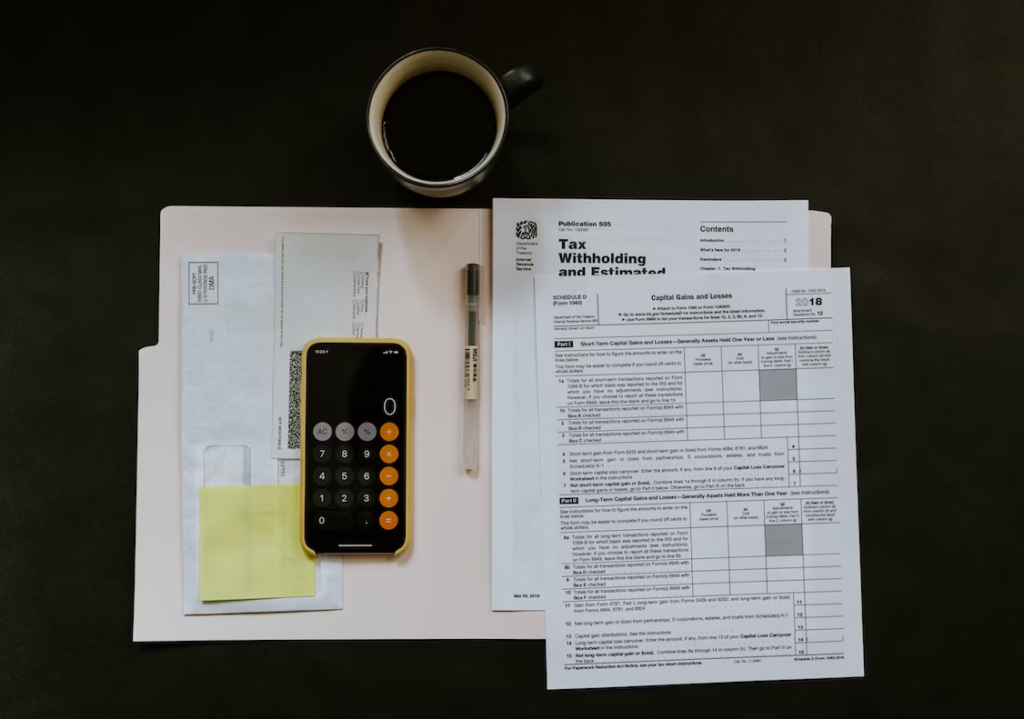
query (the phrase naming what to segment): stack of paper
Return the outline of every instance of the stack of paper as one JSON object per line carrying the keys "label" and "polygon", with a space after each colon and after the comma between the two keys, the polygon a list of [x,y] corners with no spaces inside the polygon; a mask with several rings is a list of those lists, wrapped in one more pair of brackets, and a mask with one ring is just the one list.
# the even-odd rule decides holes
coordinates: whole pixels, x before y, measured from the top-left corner
{"label": "stack of paper", "polygon": [[546,609],[549,688],[566,688],[862,675],[849,285],[847,272],[800,270],[811,265],[806,202],[690,202],[497,200],[494,215],[494,451],[492,605],[496,609]]}
{"label": "stack of paper", "polygon": [[[609,273],[609,283],[650,282],[651,293],[628,301],[637,303],[629,311],[652,323],[662,308],[682,318],[687,300],[674,297],[695,294],[687,288],[654,289],[685,266],[668,263],[662,253],[634,251],[633,234],[640,238],[660,235],[684,249],[691,267],[715,264],[712,259],[726,255],[725,232],[701,231],[701,220],[723,220],[721,215],[696,216],[672,210],[691,220],[657,228],[657,219],[673,216],[662,209],[675,203],[559,201],[497,201],[494,229],[495,251],[503,259],[490,263],[491,213],[478,210],[400,210],[379,208],[170,208],[161,214],[161,253],[160,344],[140,352],[139,462],[135,639],[139,641],[359,638],[538,638],[543,636],[543,612],[489,612],[491,596],[486,587],[486,542],[475,541],[488,532],[487,518],[480,511],[490,505],[490,437],[506,459],[494,463],[495,472],[510,468],[518,471],[503,476],[523,485],[521,508],[531,503],[535,510],[511,508],[522,516],[516,521],[528,530],[504,546],[513,560],[526,567],[536,562],[537,583],[518,582],[524,601],[544,608],[540,597],[545,581],[540,532],[552,528],[551,511],[560,530],[564,512],[584,511],[596,506],[609,516],[609,523],[619,516],[627,526],[660,532],[658,525],[641,525],[649,511],[627,485],[627,473],[641,466],[630,459],[622,464],[619,476],[612,476],[614,465],[603,467],[574,466],[569,472],[569,494],[558,494],[553,510],[540,497],[551,488],[541,481],[541,410],[537,392],[546,391],[559,409],[578,411],[570,402],[593,402],[596,387],[571,387],[562,398],[558,387],[541,390],[537,373],[538,351],[556,352],[556,347],[536,342],[537,332],[589,331],[552,315],[545,324],[535,322],[533,275],[510,295],[501,273],[524,275],[540,266],[531,250],[542,248],[550,267],[577,271],[581,268],[666,269],[665,275],[648,272],[639,277]],[[182,575],[173,569],[184,561],[185,605],[187,613],[272,611],[285,605],[308,609],[325,597],[338,597],[333,606],[340,607],[341,583],[324,592],[331,560],[316,563],[315,596],[201,602],[199,570],[199,497],[214,495],[206,489],[250,487],[270,487],[286,494],[298,480],[295,460],[274,460],[274,354],[279,337],[275,322],[274,285],[280,282],[280,272],[274,271],[274,244],[268,228],[294,229],[306,233],[353,232],[379,234],[386,242],[382,327],[385,334],[410,340],[417,357],[417,480],[416,531],[413,551],[397,561],[347,562],[345,611],[305,612],[199,617],[182,614]],[[855,555],[843,549],[840,578],[823,574],[836,566],[816,566],[809,550],[817,539],[812,522],[849,528],[851,475],[849,466],[837,460],[838,486],[801,488],[801,522],[795,522],[794,495],[776,497],[778,505],[768,506],[768,498],[755,498],[761,506],[741,506],[734,516],[731,503],[748,499],[724,496],[725,492],[748,491],[739,487],[696,489],[672,484],[680,475],[689,483],[697,471],[664,471],[670,464],[659,460],[651,468],[663,471],[638,474],[656,490],[643,489],[642,496],[685,494],[690,514],[664,512],[676,525],[663,529],[676,537],[646,538],[628,551],[649,550],[662,556],[643,561],[668,562],[663,579],[674,586],[689,584],[694,600],[726,596],[723,606],[745,596],[719,593],[723,584],[752,587],[761,581],[758,567],[740,567],[746,561],[758,564],[763,550],[765,589],[774,594],[795,593],[796,582],[802,583],[807,604],[816,588],[803,582],[843,582],[842,590],[827,586],[821,591],[843,591],[843,625],[824,625],[836,617],[818,605],[791,612],[803,611],[808,621],[801,630],[794,622],[792,640],[800,638],[795,632],[843,631],[843,650],[802,660],[808,666],[836,667],[835,674],[856,675],[856,648],[859,644],[859,614],[848,584],[856,579]],[[614,602],[638,601],[654,582],[628,580],[629,576],[645,574],[630,563],[625,579],[616,578],[610,567],[623,562],[624,542],[604,541],[599,535],[592,549],[589,540],[579,544],[587,554],[559,556],[563,567],[592,563],[598,567],[578,577],[572,573],[572,619],[589,625],[569,628],[568,642],[581,647],[569,670],[550,660],[551,686],[570,685],[562,674],[583,676],[579,684],[589,683],[620,662],[624,671],[614,676],[615,683],[650,683],[646,667],[638,667],[631,652],[669,652],[689,641],[682,634],[657,641],[663,620],[670,617],[683,627],[712,627],[713,616],[702,609],[698,619],[689,619],[671,603],[663,616],[647,613],[651,606],[630,609],[617,626],[598,627],[593,616],[575,617],[576,604],[597,603],[601,621],[607,622]],[[813,367],[797,367],[796,400],[786,398],[795,388],[785,352],[765,354],[765,366],[747,350],[741,350],[722,361],[729,363],[728,378],[723,377],[723,402],[737,402],[729,408],[743,411],[691,413],[684,411],[682,416],[583,416],[572,419],[586,424],[572,431],[595,435],[600,432],[675,432],[678,446],[696,443],[702,447],[717,443],[772,443],[779,438],[768,436],[792,418],[789,404],[771,404],[797,401],[797,413],[815,410],[804,403],[802,380]],[[468,261],[495,268],[494,317],[489,309],[487,288],[483,292],[482,459],[479,480],[466,477],[461,468],[458,442],[452,442],[451,426],[457,427],[462,408],[460,351],[464,340],[464,282],[460,282],[460,270]],[[501,385],[497,393],[507,399],[494,416],[499,423],[507,412],[532,405],[533,431],[508,433],[508,421],[492,435],[489,428],[492,381]],[[680,654],[658,655],[672,662],[681,661],[667,677],[659,675],[656,681],[706,681],[691,668],[711,665],[709,647],[693,643],[695,659],[680,660]],[[665,401],[653,409],[671,412],[673,395],[682,390],[684,407],[691,392],[713,391],[713,382],[695,375],[690,381],[684,370],[682,386],[659,386],[650,390]],[[294,575],[287,571],[259,578],[258,594],[299,594],[308,592],[308,584],[296,591]],[[809,256],[824,249],[824,257],[809,264],[828,266],[829,216],[811,212],[812,239]],[[208,304],[235,303],[267,309],[251,316],[271,319],[238,324]],[[185,449],[187,432],[198,416],[206,416],[212,431],[197,445],[203,448],[190,458]],[[621,233],[596,243],[590,238],[566,234],[565,228],[601,227],[601,222],[610,222]],[[593,311],[602,315],[628,298],[615,296],[609,308],[605,306],[608,289],[594,285],[583,291],[576,287],[557,294],[600,294]],[[340,324],[317,334],[344,334],[345,322],[351,331],[353,295],[347,296],[333,314]],[[215,597],[238,593],[237,582],[253,583],[242,572],[222,577],[229,586],[211,585]],[[731,556],[709,554],[721,550],[722,528],[727,541],[746,541],[750,556]],[[821,453],[828,448],[808,445],[791,461],[807,464],[830,460]],[[731,656],[729,660],[714,660],[718,665],[761,666],[770,658]],[[490,325],[496,319],[495,337],[505,369],[491,367]],[[501,506],[510,507],[506,483],[495,487],[494,517],[499,521]],[[601,255],[624,253],[638,258],[602,261],[577,256],[596,251]],[[694,357],[695,367],[714,376],[714,356]],[[807,634],[807,646],[821,649],[836,641],[834,635],[820,638]],[[731,670],[717,672],[712,680],[767,677],[769,673],[745,676]],[[513,363],[513,385],[520,405],[508,405],[508,363]],[[450,516],[453,510],[474,520],[468,524],[437,521],[437,517]],[[194,285],[188,268],[182,271],[182,258],[209,265],[196,271]],[[242,531],[231,532],[232,536],[259,529],[259,517],[247,516]],[[534,455],[535,466],[523,461],[518,453],[509,454],[506,442],[517,444],[524,456]],[[725,502],[725,514],[713,506],[695,513],[692,508],[700,502]],[[584,532],[620,531],[609,524],[596,529],[569,525],[568,530]],[[568,655],[568,644],[558,644],[557,627],[549,628],[549,642]],[[560,258],[561,239],[585,244],[564,250],[578,255]],[[611,502],[589,502],[614,482]],[[193,517],[194,525],[182,520],[176,513],[178,491],[182,492],[184,517]],[[793,342],[820,346],[820,328],[814,328],[814,335]],[[223,405],[212,400],[221,395],[242,399],[244,404]],[[240,282],[243,277],[258,278],[261,274],[268,278],[259,288]],[[242,341],[238,335],[261,332],[265,343]],[[600,327],[612,335],[621,335],[634,325]],[[618,632],[646,632],[644,644],[625,645],[638,639]],[[839,500],[834,515],[830,504],[807,504],[806,500]],[[625,512],[616,511],[623,505],[637,508],[637,523]],[[221,390],[224,382],[250,388],[230,393]],[[814,422],[803,422],[798,416],[798,434],[812,430]],[[496,555],[492,568],[496,578],[506,570]],[[819,350],[806,350],[797,356],[813,362]],[[190,308],[184,306],[195,287],[194,301],[208,305]],[[754,437],[753,414],[759,415],[761,437]],[[640,445],[652,449],[672,449],[672,443]],[[619,206],[629,205],[636,211],[620,218]],[[579,447],[579,451],[614,450],[609,446]],[[516,340],[505,340],[510,316]],[[628,595],[604,599],[595,593],[604,591]],[[642,618],[636,627],[622,629],[625,620]],[[741,238],[748,228],[734,226],[731,236]],[[661,296],[673,294],[672,302],[651,300],[656,292]],[[565,601],[554,588],[546,601]],[[194,469],[184,473],[177,463],[179,457]],[[176,293],[174,286],[180,275],[189,278]],[[182,394],[181,418],[172,410]],[[588,269],[583,279],[606,277]],[[637,385],[642,378],[621,378],[622,383]],[[710,472],[707,484],[722,481],[722,477]],[[575,316],[586,310],[582,305],[570,305]],[[694,432],[694,439],[679,439],[681,431]],[[215,513],[225,509],[219,497],[215,497]],[[808,256],[798,257],[795,266],[807,266]],[[711,461],[710,457],[690,457],[690,463]],[[591,521],[570,513],[568,522]],[[609,430],[597,425],[598,421],[618,424]],[[211,283],[211,262],[219,262],[214,279]],[[683,344],[681,362],[686,362],[689,345]],[[619,377],[628,369],[618,365],[612,369]],[[712,211],[726,205],[699,203]],[[557,342],[578,341],[575,337],[558,336]],[[615,341],[629,343],[637,338],[617,336]],[[670,500],[654,499],[655,506],[670,505]],[[185,487],[191,480],[194,491],[190,500]],[[273,500],[273,506],[287,505],[287,498]],[[223,545],[215,531],[205,536]],[[610,253],[602,245],[624,245]],[[195,352],[193,360],[184,346],[191,343]],[[727,435],[725,440],[711,438],[717,431]],[[256,492],[250,505],[262,506]],[[617,505],[614,497],[634,497]],[[676,552],[690,551],[691,557],[670,555]],[[518,373],[530,371],[530,384]],[[712,406],[717,400],[714,395],[703,399]],[[567,378],[548,375],[548,383]],[[204,401],[204,387],[210,389],[209,399]],[[528,342],[525,352],[514,345]],[[265,331],[252,326],[265,321]],[[795,664],[800,654],[786,656]],[[657,348],[658,352],[673,349],[670,345]],[[288,413],[284,412],[281,426],[286,426]],[[240,521],[236,516],[217,523]],[[797,562],[804,578],[796,577]],[[778,491],[769,486],[756,491]],[[664,374],[665,366],[652,369]],[[263,263],[259,268],[244,263]],[[658,362],[681,361],[657,358]],[[180,426],[182,443],[176,436]],[[760,484],[765,477],[753,477]]]}

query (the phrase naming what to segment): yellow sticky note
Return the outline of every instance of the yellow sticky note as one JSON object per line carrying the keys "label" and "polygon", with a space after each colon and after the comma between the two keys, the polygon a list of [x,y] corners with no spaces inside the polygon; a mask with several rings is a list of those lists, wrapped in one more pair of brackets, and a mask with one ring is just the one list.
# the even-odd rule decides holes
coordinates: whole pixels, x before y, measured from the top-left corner
{"label": "yellow sticky note", "polygon": [[200,489],[200,595],[202,601],[213,601],[308,596],[315,595],[315,560],[304,552],[299,539],[300,485],[238,486],[204,487]]}

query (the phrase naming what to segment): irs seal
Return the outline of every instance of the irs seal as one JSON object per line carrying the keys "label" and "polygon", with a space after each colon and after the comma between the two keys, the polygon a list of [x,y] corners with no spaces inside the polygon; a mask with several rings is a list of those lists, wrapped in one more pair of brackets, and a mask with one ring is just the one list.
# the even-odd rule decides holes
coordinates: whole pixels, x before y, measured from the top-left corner
{"label": "irs seal", "polygon": [[521,221],[516,224],[515,233],[518,238],[523,240],[534,239],[537,237],[537,223],[533,221]]}

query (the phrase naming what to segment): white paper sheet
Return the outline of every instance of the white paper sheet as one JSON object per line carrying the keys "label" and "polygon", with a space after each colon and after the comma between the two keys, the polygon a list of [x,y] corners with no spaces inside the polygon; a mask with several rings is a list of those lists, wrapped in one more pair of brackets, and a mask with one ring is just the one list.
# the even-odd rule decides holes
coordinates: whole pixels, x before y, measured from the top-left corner
{"label": "white paper sheet", "polygon": [[494,257],[493,280],[494,349],[492,535],[492,610],[540,610],[543,579],[541,535],[533,292],[533,277],[581,271],[587,276],[610,276],[623,280],[635,274],[599,275],[593,273],[640,273],[651,282],[662,272],[797,268],[809,267],[807,201],[676,201],[495,199],[493,217]]}
{"label": "white paper sheet", "polygon": [[571,688],[863,676],[849,270],[840,269],[747,273],[703,273],[625,280],[537,278],[536,283],[537,343],[541,429],[548,688]]}
{"label": "white paper sheet", "polygon": [[308,341],[320,337],[377,337],[380,242],[377,235],[294,233],[281,233],[276,236],[274,318],[272,446],[274,458],[295,460],[299,459],[299,394],[301,375],[301,350]]}
{"label": "white paper sheet", "polygon": [[217,614],[342,609],[342,569],[340,556],[316,560],[316,596],[235,601],[205,602],[200,601],[199,509],[199,490],[202,486],[297,483],[297,462],[272,460],[267,424],[271,409],[273,338],[273,256],[269,253],[203,253],[181,257],[181,410],[183,594],[185,614]]}

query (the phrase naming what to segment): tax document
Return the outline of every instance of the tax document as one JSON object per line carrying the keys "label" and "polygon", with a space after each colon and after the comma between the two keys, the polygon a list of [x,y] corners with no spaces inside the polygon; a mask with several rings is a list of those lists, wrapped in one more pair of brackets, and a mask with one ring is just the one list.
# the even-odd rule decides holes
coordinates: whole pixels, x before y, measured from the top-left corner
{"label": "tax document", "polygon": [[848,269],[743,273],[693,273],[649,278],[539,278],[535,280],[548,687],[575,688],[863,676],[850,293]]}
{"label": "tax document", "polygon": [[534,341],[534,277],[542,276],[605,278],[616,282],[639,276],[651,281],[668,273],[801,268],[809,267],[808,201],[700,201],[495,199],[493,217],[492,548],[492,610],[542,610],[543,558],[541,539],[537,389]]}

